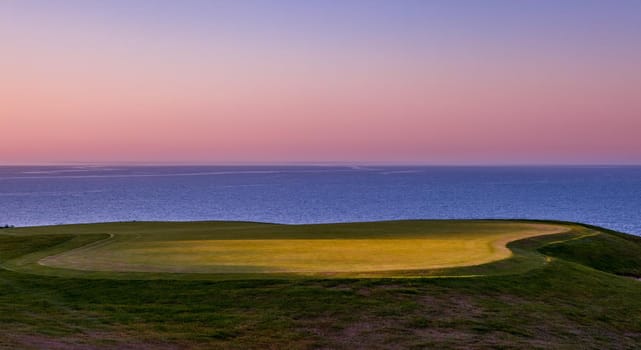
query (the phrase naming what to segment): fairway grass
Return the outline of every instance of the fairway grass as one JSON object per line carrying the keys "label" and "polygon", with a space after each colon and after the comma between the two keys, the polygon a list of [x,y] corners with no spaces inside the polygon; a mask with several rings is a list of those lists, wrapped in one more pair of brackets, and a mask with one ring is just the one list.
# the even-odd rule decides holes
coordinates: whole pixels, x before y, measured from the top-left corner
{"label": "fairway grass", "polygon": [[[155,222],[117,223],[0,229],[0,349],[419,349],[641,349],[641,281],[641,238],[573,222],[490,221],[408,221],[315,225],[284,225],[230,222],[159,223]],[[403,267],[409,269],[355,272],[276,272],[269,267],[324,271],[323,264],[332,264],[331,270],[364,270],[371,267],[367,261],[382,269]],[[232,264],[234,273],[215,272],[227,263]],[[189,272],[163,272],[183,265]],[[151,271],[115,271],[135,267]],[[113,270],[79,270],[99,268],[101,263]],[[41,265],[59,261],[62,267]]]}
{"label": "fairway grass", "polygon": [[[510,242],[536,236],[564,233],[572,229],[567,226],[541,223],[506,221],[418,221],[400,222],[360,223],[328,225],[267,225],[239,223],[235,226],[228,223],[175,223],[161,231],[153,230],[157,223],[131,223],[96,225],[96,233],[106,229],[106,237],[71,249],[46,255],[43,251],[36,264],[58,269],[103,272],[132,272],[230,274],[294,274],[301,275],[338,274],[343,276],[384,275],[396,272],[409,276],[420,276],[431,270],[486,264],[511,257],[513,252],[505,246]],[[77,235],[86,235],[91,225],[78,226]],[[39,228],[30,228],[24,232],[39,234]],[[53,231],[55,227],[40,228],[44,234]],[[74,233],[73,225],[64,228],[64,232]]]}

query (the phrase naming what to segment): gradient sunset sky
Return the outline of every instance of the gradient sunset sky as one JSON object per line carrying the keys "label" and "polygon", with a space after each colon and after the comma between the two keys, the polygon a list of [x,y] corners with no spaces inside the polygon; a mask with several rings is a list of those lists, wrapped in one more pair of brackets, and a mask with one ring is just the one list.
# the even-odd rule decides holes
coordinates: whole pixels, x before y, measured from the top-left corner
{"label": "gradient sunset sky", "polygon": [[99,162],[188,163],[322,163],[326,162],[459,164],[641,164],[641,0],[460,1],[399,0],[326,1],[194,1],[0,0],[0,164]]}

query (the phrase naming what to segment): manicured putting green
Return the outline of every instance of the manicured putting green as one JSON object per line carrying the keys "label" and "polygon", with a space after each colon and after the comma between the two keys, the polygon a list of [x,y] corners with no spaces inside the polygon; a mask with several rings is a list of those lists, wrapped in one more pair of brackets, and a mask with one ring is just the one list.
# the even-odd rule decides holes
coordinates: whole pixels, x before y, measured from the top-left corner
{"label": "manicured putting green", "polygon": [[73,249],[46,256],[39,260],[39,264],[52,267],[90,271],[224,273],[286,273],[305,274],[419,270],[476,265],[507,258],[513,253],[505,246],[509,242],[530,237],[564,232],[568,230],[567,226],[544,223],[509,221],[398,221],[386,222],[315,225],[282,225],[251,223],[207,222],[185,223],[130,223],[62,226],[43,228],[31,228],[27,233],[73,233],[77,234],[108,233],[110,237]]}

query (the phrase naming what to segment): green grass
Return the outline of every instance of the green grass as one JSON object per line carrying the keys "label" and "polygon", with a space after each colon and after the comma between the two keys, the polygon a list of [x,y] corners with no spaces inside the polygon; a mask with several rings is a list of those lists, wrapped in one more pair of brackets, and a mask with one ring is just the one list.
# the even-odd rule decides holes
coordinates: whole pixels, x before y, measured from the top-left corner
{"label": "green grass", "polygon": [[[515,256],[505,245],[510,242],[534,236],[545,235],[567,231],[568,238],[592,234],[592,230],[576,226],[518,221],[458,221],[436,220],[432,221],[402,221],[321,225],[283,225],[252,223],[208,222],[164,223],[148,222],[38,227],[8,230],[8,234],[21,236],[72,235],[73,239],[3,262],[6,268],[15,271],[70,277],[125,278],[171,278],[237,279],[282,277],[295,278],[320,276],[349,277],[421,277],[443,275],[467,275],[522,272],[546,262],[541,255],[524,252]],[[511,257],[508,262],[491,263]]]}
{"label": "green grass", "polygon": [[[369,240],[372,231],[393,237],[397,231],[412,237],[424,235],[426,225],[432,225],[432,234],[460,234],[451,230],[452,222],[435,221],[419,222],[399,222],[281,227],[277,225],[249,223],[197,223],[193,226],[181,223],[143,223],[109,224],[3,230],[0,234],[0,264],[12,270],[0,270],[0,348],[164,349],[187,348],[229,348],[282,349],[327,348],[338,349],[415,348],[460,349],[481,348],[602,349],[609,348],[632,349],[641,346],[641,282],[617,274],[639,276],[641,241],[631,236],[577,224],[547,223],[567,226],[570,231],[560,234],[532,237],[507,244],[513,253],[509,258],[475,266],[424,270],[425,276],[459,276],[455,278],[417,278],[414,271],[404,278],[383,278],[379,275],[315,277],[296,278],[278,274],[237,274],[234,280],[219,279],[219,274],[187,274],[124,272],[83,272],[38,266],[34,261],[106,238],[116,225],[122,234],[138,235],[142,225],[164,237],[162,241],[181,240],[172,232],[182,228],[192,236],[211,237],[212,230],[221,232],[218,238],[264,238],[277,231],[289,240],[323,231],[326,239],[334,239],[351,227],[351,236]],[[464,221],[459,226],[486,233],[492,230],[489,223]]]}
{"label": "green grass", "polygon": [[[416,221],[404,222],[357,223],[337,225],[247,225],[242,223],[235,226],[225,223],[175,223],[159,231],[157,223],[120,223],[96,226],[94,231],[109,233],[77,234],[73,241],[63,246],[56,246],[8,263],[15,270],[29,268],[31,272],[37,272],[39,265],[73,270],[115,272],[169,272],[223,274],[250,274],[281,273],[305,276],[323,274],[339,274],[343,276],[386,275],[424,276],[427,270],[478,265],[511,257],[511,251],[504,246],[509,242],[534,236],[547,235],[571,230],[568,226],[523,222],[493,221]],[[21,236],[35,234],[44,235],[56,232],[60,226],[10,231]]]}

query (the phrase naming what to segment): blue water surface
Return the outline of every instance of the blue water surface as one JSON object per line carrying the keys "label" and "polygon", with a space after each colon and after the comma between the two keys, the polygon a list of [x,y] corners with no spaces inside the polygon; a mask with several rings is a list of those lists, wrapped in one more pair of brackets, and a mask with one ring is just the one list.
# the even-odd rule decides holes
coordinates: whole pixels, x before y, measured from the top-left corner
{"label": "blue water surface", "polygon": [[236,220],[287,223],[315,223],[420,218],[513,218],[554,219],[584,222],[634,234],[641,235],[641,167],[435,167],[399,166],[395,167],[309,166],[90,166],[22,167],[0,166],[0,225],[9,224],[19,226],[90,222],[145,220]]}

